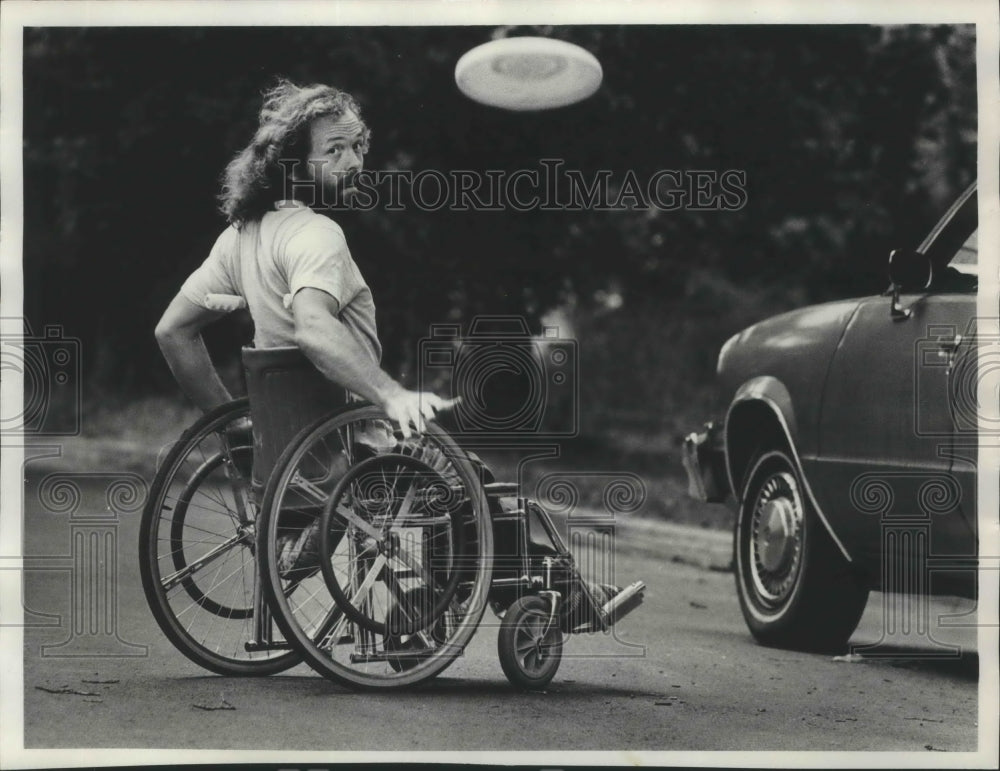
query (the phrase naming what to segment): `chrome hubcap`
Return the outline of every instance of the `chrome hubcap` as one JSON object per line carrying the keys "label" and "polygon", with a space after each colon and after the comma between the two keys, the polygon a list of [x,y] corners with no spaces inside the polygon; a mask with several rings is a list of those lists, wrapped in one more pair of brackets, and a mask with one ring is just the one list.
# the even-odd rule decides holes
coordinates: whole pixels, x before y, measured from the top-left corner
{"label": "chrome hubcap", "polygon": [[778,572],[794,555],[796,527],[794,506],[787,498],[781,498],[767,502],[762,508],[762,517],[763,525],[759,532],[759,543],[758,548],[763,566],[767,571]]}
{"label": "chrome hubcap", "polygon": [[803,505],[798,485],[793,475],[785,471],[769,476],[760,487],[753,509],[750,539],[750,566],[754,586],[760,599],[766,604],[774,606],[785,601],[794,588],[802,557],[803,521]]}

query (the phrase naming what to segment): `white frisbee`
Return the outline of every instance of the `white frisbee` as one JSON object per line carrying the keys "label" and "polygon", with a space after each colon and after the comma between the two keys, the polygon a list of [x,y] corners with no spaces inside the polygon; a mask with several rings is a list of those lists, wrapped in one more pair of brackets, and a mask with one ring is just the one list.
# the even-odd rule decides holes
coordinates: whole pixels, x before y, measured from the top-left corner
{"label": "white frisbee", "polygon": [[565,41],[541,37],[515,37],[491,41],[469,51],[460,58],[455,69],[456,84],[465,95],[480,103],[516,111],[539,110],[564,106],[586,99],[600,87],[604,73],[597,58],[583,48]]}

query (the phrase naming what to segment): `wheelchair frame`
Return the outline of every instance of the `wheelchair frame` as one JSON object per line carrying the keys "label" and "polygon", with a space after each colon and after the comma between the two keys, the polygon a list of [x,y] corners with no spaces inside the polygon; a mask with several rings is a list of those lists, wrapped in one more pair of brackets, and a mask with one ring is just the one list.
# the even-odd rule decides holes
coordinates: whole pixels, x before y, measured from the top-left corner
{"label": "wheelchair frame", "polygon": [[[341,449],[348,462],[333,490],[312,491],[311,506],[289,506],[284,498],[306,479],[297,463],[312,463],[319,439],[348,436],[343,448],[351,448],[361,422],[385,419],[375,408],[360,402],[335,411],[297,432],[267,477],[262,503],[253,458],[260,450],[256,435],[253,448],[231,427],[252,413],[249,399],[240,399],[212,411],[187,430],[158,469],[140,527],[140,560],[144,590],[154,615],[169,640],[190,659],[215,672],[231,675],[271,675],[305,660],[326,677],[355,688],[390,688],[411,685],[436,676],[460,655],[475,632],[487,603],[501,619],[497,650],[505,676],[518,688],[538,690],[550,682],[559,666],[564,634],[604,631],[642,602],[645,585],[637,581],[603,604],[594,595],[548,513],[534,501],[521,497],[516,483],[483,482],[474,474],[466,453],[432,423],[421,442],[437,442],[443,449],[434,461],[449,468],[436,471],[426,458],[390,452],[358,462],[355,450]],[[278,550],[283,522],[308,510],[320,529],[321,558],[319,572],[300,579],[282,575]],[[362,466],[379,478],[388,477],[381,465],[407,466],[417,482],[408,482],[409,507],[388,495],[383,513],[358,494]],[[447,596],[434,574],[436,562],[415,557],[394,543],[414,529],[425,542],[441,524],[447,532],[443,551],[451,594]],[[420,514],[420,495],[449,475],[458,507],[445,517]],[[551,547],[536,545],[530,538],[530,520],[537,520]],[[308,618],[293,601],[300,593],[321,606]],[[472,543],[479,556],[471,573],[463,564]],[[493,543],[513,545],[513,554],[495,554]],[[368,598],[381,583],[382,606]],[[338,574],[332,566],[339,558],[346,567]],[[194,509],[199,495],[212,503]],[[334,526],[343,531],[332,548]],[[244,559],[231,568],[236,551]],[[212,524],[190,520],[204,515]]]}

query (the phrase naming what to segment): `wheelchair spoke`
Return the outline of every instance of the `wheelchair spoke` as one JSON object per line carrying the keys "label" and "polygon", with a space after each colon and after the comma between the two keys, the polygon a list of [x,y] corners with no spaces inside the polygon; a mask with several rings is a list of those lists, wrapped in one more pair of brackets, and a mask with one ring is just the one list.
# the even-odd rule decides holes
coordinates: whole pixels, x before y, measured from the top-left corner
{"label": "wheelchair spoke", "polygon": [[349,601],[355,606],[365,593],[369,591],[379,576],[382,570],[387,563],[387,559],[384,554],[380,554],[374,559],[370,570]]}
{"label": "wheelchair spoke", "polygon": [[[224,533],[193,525],[189,523],[185,522],[183,526],[185,532],[195,532],[209,536],[213,536],[217,539],[227,537]],[[192,541],[188,540],[187,543],[206,543],[211,541],[207,538],[199,541]],[[170,537],[162,536],[157,539],[163,541],[168,541],[172,540]],[[161,520],[168,522],[170,518],[162,517]]]}
{"label": "wheelchair spoke", "polygon": [[[287,649],[246,649],[245,644],[254,640],[254,589],[257,572],[253,527],[257,511],[247,498],[242,499],[246,513],[240,510],[241,497],[249,484],[250,447],[228,448],[225,431],[235,421],[249,417],[249,404],[244,398],[223,406],[200,418],[169,451],[157,469],[140,525],[140,571],[143,589],[158,625],[181,652],[205,668],[224,675],[271,674],[297,662],[297,655]],[[230,449],[237,463],[229,465]]]}
{"label": "wheelchair spoke", "polygon": [[244,534],[238,534],[224,542],[190,564],[185,568],[163,578],[161,582],[164,589],[168,590],[197,572],[201,570],[247,538]]}
{"label": "wheelchair spoke", "polygon": [[[329,496],[316,485],[296,474],[289,486],[304,497],[320,504],[325,504]],[[339,506],[335,509],[343,518],[366,534],[378,541],[382,540],[382,533],[358,516],[350,509],[345,506]]]}
{"label": "wheelchair spoke", "polygon": [[380,543],[384,540],[384,536],[382,532],[357,515],[354,511],[345,504],[342,504],[335,507],[334,511],[347,522],[363,532],[371,538]]}
{"label": "wheelchair spoke", "polygon": [[[385,423],[384,413],[370,405],[351,406],[314,424],[290,444],[271,477],[261,514],[265,590],[287,639],[317,671],[343,683],[375,687],[392,687],[416,683],[440,672],[457,658],[469,640],[485,608],[491,570],[489,560],[492,544],[485,496],[479,479],[468,459],[434,423],[420,439],[401,444],[398,431]],[[308,527],[314,534],[302,540],[304,555],[316,550],[320,558],[293,569],[306,576],[299,591],[288,591],[287,542]],[[318,527],[308,524],[308,517],[319,517]]]}
{"label": "wheelchair spoke", "polygon": [[[199,498],[204,498],[213,504],[217,504],[222,508],[217,508],[213,505],[209,505],[203,501],[199,501],[197,505],[198,510],[219,516],[228,518],[235,523],[237,518],[231,507],[224,501],[217,501],[213,498],[199,492]],[[164,500],[175,505],[185,505],[192,508],[191,501],[182,501],[179,496],[169,496]],[[170,519],[169,513],[161,515],[162,519]]]}
{"label": "wheelchair spoke", "polygon": [[412,505],[416,489],[415,480],[411,479],[392,524],[395,525],[405,520],[407,515],[411,514]]}
{"label": "wheelchair spoke", "polygon": [[[246,565],[243,562],[224,575],[218,575],[223,565],[225,566],[229,558],[217,569],[215,579],[205,588],[208,592],[217,587],[231,584],[228,594],[232,595],[238,585],[230,580],[242,571]],[[179,617],[189,610],[194,607],[203,607],[205,600],[204,596],[198,600],[194,600],[175,614]],[[229,618],[233,617],[235,610],[231,607],[216,615],[223,618]]]}
{"label": "wheelchair spoke", "polygon": [[322,637],[317,644],[320,649],[329,651],[344,635],[344,632],[349,620],[346,615],[341,615],[331,631]]}

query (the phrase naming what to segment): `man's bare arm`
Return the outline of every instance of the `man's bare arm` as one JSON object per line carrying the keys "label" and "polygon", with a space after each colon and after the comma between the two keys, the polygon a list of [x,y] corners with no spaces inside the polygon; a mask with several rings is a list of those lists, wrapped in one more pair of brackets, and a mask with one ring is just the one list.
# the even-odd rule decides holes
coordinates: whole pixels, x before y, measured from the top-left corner
{"label": "man's bare arm", "polygon": [[420,433],[425,429],[424,422],[433,418],[436,411],[450,406],[449,402],[431,393],[408,391],[381,369],[338,318],[339,304],[332,296],[318,289],[306,288],[296,293],[292,305],[295,327],[296,344],[326,377],[383,408],[390,419],[399,423],[404,436],[409,436],[411,423]]}
{"label": "man's bare arm", "polygon": [[201,409],[206,412],[232,398],[219,377],[210,358],[201,335],[201,330],[210,323],[226,314],[208,310],[192,303],[181,295],[177,295],[167,308],[155,329],[155,335],[162,352],[182,391]]}

